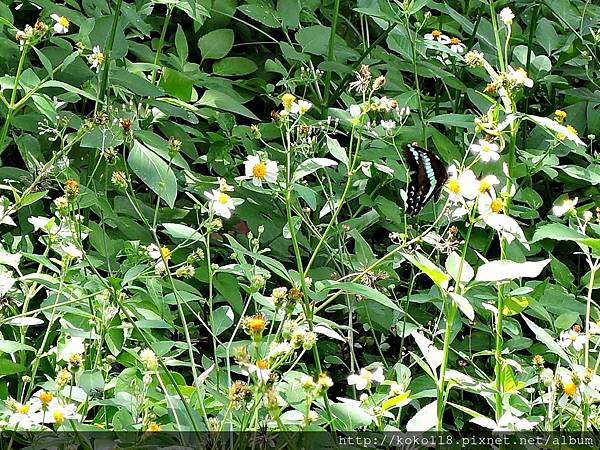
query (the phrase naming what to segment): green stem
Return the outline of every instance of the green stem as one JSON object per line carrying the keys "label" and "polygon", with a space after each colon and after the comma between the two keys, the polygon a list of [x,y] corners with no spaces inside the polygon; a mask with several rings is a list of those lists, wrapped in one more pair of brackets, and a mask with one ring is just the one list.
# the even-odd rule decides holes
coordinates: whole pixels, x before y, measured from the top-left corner
{"label": "green stem", "polygon": [[[161,58],[167,29],[169,24],[173,9],[173,5],[169,4],[167,7],[167,14],[164,21],[160,36],[156,53],[154,60],[154,66],[158,66]],[[157,79],[157,68],[155,67],[152,72],[152,78],[151,80],[152,84],[155,84]]]}
{"label": "green stem", "polygon": [[[339,15],[340,0],[335,0],[331,28],[331,32],[329,38],[327,58],[327,61],[330,62],[333,60],[334,52],[334,47],[336,34]],[[324,110],[324,114],[327,115],[327,106],[329,103],[330,91],[330,87],[332,75],[332,71],[328,70],[326,74],[325,82],[324,87],[324,96],[323,105],[325,106]]]}
{"label": "green stem", "polygon": [[104,52],[105,54],[105,58],[100,87],[98,94],[98,99],[95,106],[95,111],[97,111],[98,105],[99,103],[103,103],[106,92],[108,81],[111,55],[116,35],[117,26],[121,13],[122,0],[117,0],[116,6],[113,15],[113,20],[107,47]]}
{"label": "green stem", "polygon": [[7,116],[3,125],[2,129],[0,133],[0,155],[4,150],[4,146],[7,135],[9,130],[13,115],[14,114],[16,98],[20,83],[20,79],[22,72],[27,53],[29,48],[25,43],[23,48],[16,73],[10,102],[8,106]]}
{"label": "green stem", "polygon": [[594,288],[595,275],[598,267],[594,264],[591,268],[590,275],[590,279],[588,285],[588,289],[586,301],[585,331],[586,332],[585,349],[584,366],[587,370],[589,366],[589,343],[590,333],[589,329],[591,308],[592,296],[592,292]]}
{"label": "green stem", "polygon": [[502,51],[503,47],[501,44],[498,27],[496,11],[495,12],[494,0],[490,0],[489,7],[490,5],[490,12],[491,20],[494,32],[497,51],[498,52],[499,64],[501,71],[506,72],[506,63],[504,59],[503,53]]}

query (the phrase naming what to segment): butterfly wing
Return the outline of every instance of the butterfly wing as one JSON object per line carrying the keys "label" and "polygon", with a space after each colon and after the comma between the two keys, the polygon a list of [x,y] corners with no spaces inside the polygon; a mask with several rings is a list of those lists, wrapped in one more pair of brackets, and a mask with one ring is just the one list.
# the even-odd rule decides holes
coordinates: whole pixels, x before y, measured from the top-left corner
{"label": "butterfly wing", "polygon": [[418,213],[431,198],[437,198],[448,177],[447,172],[443,164],[436,156],[413,143],[408,145],[405,150],[405,154],[408,166],[410,170],[410,179],[407,191],[406,212],[409,215],[414,215]]}

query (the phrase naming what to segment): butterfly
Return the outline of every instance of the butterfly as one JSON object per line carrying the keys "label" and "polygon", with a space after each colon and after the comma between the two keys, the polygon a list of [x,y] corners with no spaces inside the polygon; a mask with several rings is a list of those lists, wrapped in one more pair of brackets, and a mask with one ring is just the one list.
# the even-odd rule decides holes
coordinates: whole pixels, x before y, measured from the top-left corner
{"label": "butterfly", "polygon": [[443,163],[434,154],[422,148],[417,143],[407,144],[405,151],[405,155],[410,171],[410,179],[407,191],[406,208],[406,213],[411,216],[417,214],[431,198],[436,199],[448,178],[448,173]]}

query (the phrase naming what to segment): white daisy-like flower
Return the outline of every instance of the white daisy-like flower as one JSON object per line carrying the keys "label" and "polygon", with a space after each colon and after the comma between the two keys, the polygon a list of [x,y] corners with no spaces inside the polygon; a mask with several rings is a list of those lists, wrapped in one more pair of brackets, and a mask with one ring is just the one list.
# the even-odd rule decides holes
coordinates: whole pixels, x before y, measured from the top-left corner
{"label": "white daisy-like flower", "polygon": [[575,210],[575,207],[578,201],[578,197],[574,197],[573,199],[567,198],[560,203],[553,206],[552,211],[555,216],[560,217],[567,213]]}
{"label": "white daisy-like flower", "polygon": [[516,238],[525,248],[529,249],[529,244],[524,234],[522,229],[516,220],[503,212],[504,208],[504,203],[502,198],[494,198],[489,195],[480,195],[478,203],[478,211],[484,223],[500,233],[509,244]]}
{"label": "white daisy-like flower", "polygon": [[507,80],[512,84],[516,86],[522,85],[529,88],[533,87],[533,80],[528,77],[527,71],[523,68],[513,69],[512,66],[508,66]]}
{"label": "white daisy-like flower", "polygon": [[475,154],[479,155],[481,161],[484,162],[496,161],[500,158],[499,152],[499,148],[498,144],[489,141],[485,139],[479,139],[477,144],[473,144],[468,148]]}
{"label": "white daisy-like flower", "polygon": [[263,161],[257,156],[253,155],[249,155],[244,163],[245,169],[245,176],[252,179],[252,184],[261,188],[263,180],[269,183],[273,183],[277,182],[278,170],[277,162],[268,160]]}
{"label": "white daisy-like flower", "polygon": [[[55,423],[59,425],[63,424],[67,420],[73,420],[80,421],[83,416],[77,413],[77,407],[73,404],[61,404],[61,402],[56,402],[48,407],[48,411],[43,414],[44,423]],[[38,412],[37,415],[41,415]]]}
{"label": "white daisy-like flower", "polygon": [[28,430],[33,426],[41,423],[41,417],[37,414],[37,410],[34,406],[28,403],[24,404],[16,403],[14,407],[15,409],[10,416],[8,421],[10,425],[14,426],[21,429]]}
{"label": "white daisy-like flower", "polygon": [[576,331],[571,329],[572,330],[566,330],[561,332],[559,338],[559,342],[562,347],[565,348],[572,346],[575,351],[581,351],[584,347],[587,341],[585,334]]}
{"label": "white daisy-like flower", "polygon": [[348,377],[348,384],[352,386],[353,384],[358,390],[362,390],[370,388],[372,382],[376,382],[380,383],[385,380],[383,369],[380,367],[373,372],[369,371],[368,369],[362,368],[358,374],[353,374]]}
{"label": "white daisy-like flower", "polygon": [[74,355],[82,355],[85,351],[84,338],[80,337],[73,336],[68,339],[65,344],[62,348],[58,358],[59,361],[68,361]]}
{"label": "white daisy-like flower", "polygon": [[252,364],[248,365],[247,372],[249,375],[254,374],[260,382],[266,382],[269,380],[271,372],[268,362],[265,360],[256,360],[256,364]]}
{"label": "white daisy-like flower", "polygon": [[449,195],[449,201],[456,203],[461,203],[467,200],[472,200],[477,196],[479,189],[479,182],[472,170],[468,169],[460,173],[459,173],[454,165],[451,165],[448,169],[449,180],[446,185]]}
{"label": "white daisy-like flower", "polygon": [[61,250],[69,257],[76,260],[79,260],[83,258],[83,251],[81,250],[76,246],[72,243],[68,243],[67,245],[63,245],[61,246]]}
{"label": "white daisy-like flower", "polygon": [[294,114],[302,115],[309,111],[312,107],[313,106],[311,102],[304,100],[300,100],[292,103],[290,110],[291,113]]}
{"label": "white daisy-like flower", "polygon": [[63,34],[67,33],[69,31],[70,21],[64,16],[60,16],[56,14],[51,14],[51,18],[56,21],[53,28],[56,33]]}
{"label": "white daisy-like flower", "polygon": [[392,120],[381,120],[380,123],[380,125],[386,132],[392,130],[396,127],[396,122]]}
{"label": "white daisy-like flower", "polygon": [[445,45],[449,44],[451,40],[448,36],[444,35],[440,30],[432,30],[431,33],[425,34],[424,37],[427,40],[437,41],[438,42]]}
{"label": "white daisy-like flower", "polygon": [[501,10],[500,14],[500,18],[503,23],[508,26],[511,25],[514,18],[515,17],[512,11],[509,7],[506,7]]}
{"label": "white daisy-like flower", "polygon": [[218,215],[225,218],[230,218],[231,214],[235,207],[233,200],[228,194],[215,189],[211,191],[205,191],[204,196],[210,200],[210,208]]}
{"label": "white daisy-like flower", "polygon": [[277,342],[273,341],[269,347],[268,358],[271,359],[276,358],[282,355],[284,355],[291,351],[293,347],[290,343],[286,341],[282,342]]}
{"label": "white daisy-like flower", "polygon": [[460,39],[456,37],[454,37],[450,39],[450,50],[455,53],[460,54],[464,53],[465,49],[466,51],[466,46],[462,43]]}
{"label": "white daisy-like flower", "polygon": [[155,260],[159,259],[161,257],[160,248],[155,244],[149,244],[146,248],[149,257]]}
{"label": "white daisy-like flower", "polygon": [[490,174],[482,178],[479,182],[479,194],[482,195],[487,194],[493,198],[496,196],[494,186],[499,185],[500,181],[496,175]]}
{"label": "white daisy-like flower", "polygon": [[88,57],[88,60],[92,69],[94,69],[99,70],[101,66],[105,59],[105,54],[101,51],[99,46],[95,46],[94,45],[92,54]]}

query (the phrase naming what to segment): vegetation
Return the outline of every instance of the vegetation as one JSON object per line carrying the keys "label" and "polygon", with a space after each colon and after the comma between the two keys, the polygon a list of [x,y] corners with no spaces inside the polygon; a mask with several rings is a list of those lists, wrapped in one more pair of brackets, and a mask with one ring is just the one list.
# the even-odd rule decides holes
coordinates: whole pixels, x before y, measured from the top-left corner
{"label": "vegetation", "polygon": [[[0,296],[0,426],[26,435],[28,430],[203,431],[311,430],[364,431],[599,430],[600,312],[594,291],[600,284],[600,180],[596,136],[600,134],[600,5],[589,0],[436,2],[432,0],[168,0],[57,2],[0,3],[0,160]],[[416,174],[405,148],[414,142],[424,149]],[[427,202],[417,214],[407,215],[406,205],[421,195]]]}

